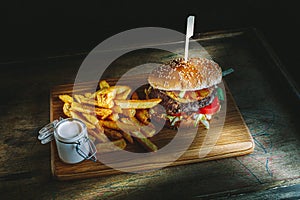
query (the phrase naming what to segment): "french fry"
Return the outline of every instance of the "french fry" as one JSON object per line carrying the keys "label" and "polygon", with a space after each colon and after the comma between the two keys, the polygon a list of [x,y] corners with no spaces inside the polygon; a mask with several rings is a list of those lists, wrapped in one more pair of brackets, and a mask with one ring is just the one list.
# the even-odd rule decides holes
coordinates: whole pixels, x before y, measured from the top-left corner
{"label": "french fry", "polygon": [[99,92],[99,90],[91,94],[91,96],[89,96],[89,99],[95,99],[97,95],[97,92]]}
{"label": "french fry", "polygon": [[113,141],[113,144],[121,149],[125,149],[126,145],[127,145],[125,140],[123,139],[118,139],[120,140]]}
{"label": "french fry", "polygon": [[120,148],[121,149],[125,149],[127,145],[125,140],[123,139],[118,139],[120,140],[113,141],[114,145]]}
{"label": "french fry", "polygon": [[123,109],[122,112],[123,115],[128,117],[132,117],[135,116],[136,112],[136,110],[134,109]]}
{"label": "french fry", "polygon": [[112,89],[113,87],[116,91],[116,99],[127,99],[127,98],[131,91],[131,88],[127,86],[122,86],[118,85],[116,86],[112,86]]}
{"label": "french fry", "polygon": [[[134,122],[127,118],[122,118],[121,121],[125,124],[119,123],[118,124],[122,130],[126,130],[126,132],[130,132],[131,135],[135,137],[137,141],[143,145],[147,150],[156,151],[157,149],[157,148],[148,138],[147,140],[148,135],[152,137],[154,135],[155,131],[155,129],[153,129],[150,127],[144,126],[140,126],[134,123]],[[146,131],[144,132],[148,134],[147,135],[142,133],[142,131]]]}
{"label": "french fry", "polygon": [[122,131],[123,136],[129,143],[133,144],[133,142],[134,142],[132,137],[131,136],[130,132],[133,131],[139,130],[137,126],[136,126],[127,119],[129,118],[121,118],[121,123],[119,120],[117,123],[118,127],[119,125]]}
{"label": "french fry", "polygon": [[114,89],[115,89],[117,94],[120,94],[125,92],[129,94],[131,92],[131,88],[129,86],[121,85],[118,85],[110,87]]}
{"label": "french fry", "polygon": [[123,109],[127,109],[131,108],[136,109],[142,109],[151,108],[155,106],[162,101],[160,100],[162,99],[157,99],[139,100],[121,100],[116,99],[114,102]]}
{"label": "french fry", "polygon": [[157,146],[153,143],[147,138],[139,131],[134,131],[130,133],[135,137],[135,138],[146,150],[156,152],[158,150]]}
{"label": "french fry", "polygon": [[137,124],[136,124],[128,118],[121,118],[121,122],[126,123],[124,124],[132,125],[138,127],[140,126]]}
{"label": "french fry", "polygon": [[145,137],[151,137],[155,135],[155,129],[140,122],[135,118],[133,117],[131,118],[124,118],[120,119],[126,124],[128,124],[138,127],[141,132],[142,132],[144,136],[145,134]]}
{"label": "french fry", "polygon": [[72,102],[71,106],[71,110],[76,111],[82,113],[91,114],[99,116],[101,119],[105,119],[107,117],[112,114],[112,110],[104,108],[96,108],[93,106],[87,105],[83,105],[79,103],[75,102]]}
{"label": "french fry", "polygon": [[93,108],[94,107],[83,105],[77,102],[72,102],[71,106],[71,110],[74,111],[82,113],[91,113],[91,111]]}
{"label": "french fry", "polygon": [[133,138],[131,137],[130,133],[122,131],[121,132],[121,133],[126,140],[130,143],[133,144],[134,142]]}
{"label": "french fry", "polygon": [[142,122],[139,120],[134,116],[135,117],[131,117],[130,120],[135,123],[140,125],[141,126],[147,126],[152,128],[155,129],[154,123],[153,125],[151,122],[147,121],[148,124],[146,124]]}
{"label": "french fry", "polygon": [[150,115],[148,111],[149,110],[143,109],[139,109],[136,111],[136,115],[134,116],[136,116],[138,120],[147,125],[149,124],[149,121]]}
{"label": "french fry", "polygon": [[99,120],[99,125],[104,127],[116,130],[121,130],[117,124],[116,121],[101,120]]}
{"label": "french fry", "polygon": [[118,126],[119,130],[121,130],[125,132],[130,133],[133,131],[139,131],[139,127],[135,125],[129,121],[128,122],[128,118],[121,118],[121,121],[117,121],[116,124]]}
{"label": "french fry", "polygon": [[84,122],[88,129],[94,129],[95,127],[95,125],[94,125],[89,122],[82,116],[76,112],[75,112],[71,110],[70,113],[72,118],[76,118]]}
{"label": "french fry", "polygon": [[63,110],[64,114],[68,117],[71,117],[70,108],[71,110],[71,104],[67,102],[65,102],[63,106]]}
{"label": "french fry", "polygon": [[118,113],[114,113],[110,115],[106,118],[107,120],[116,121],[119,119],[119,114]]}
{"label": "french fry", "polygon": [[81,99],[85,97],[82,95],[75,94],[73,95],[76,102],[81,103]]}
{"label": "french fry", "polygon": [[98,143],[96,146],[97,151],[103,153],[111,152],[116,151],[123,149],[127,148],[126,147],[126,141],[123,139],[118,139],[120,140],[111,141],[113,142]]}
{"label": "french fry", "polygon": [[106,80],[103,80],[99,82],[99,84],[100,90],[105,88],[109,88],[110,86],[107,82]]}
{"label": "french fry", "polygon": [[[132,117],[129,119],[135,123],[141,125],[139,126],[144,126],[146,124],[147,126],[152,128],[154,130],[148,130],[149,134],[148,132],[147,137],[152,137],[155,132],[154,128],[156,127],[150,122],[149,121],[150,115],[148,110],[144,109],[137,109],[136,112],[136,114],[139,119],[139,121],[136,117]],[[139,98],[138,94],[135,91],[132,95],[131,99],[133,99],[138,100]],[[145,129],[144,131],[146,131]],[[140,122],[141,121],[143,122]]]}
{"label": "french fry", "polygon": [[[93,93],[87,92],[83,94],[73,94],[73,97],[69,95],[59,95],[59,98],[64,102],[63,111],[66,116],[79,119],[86,124],[90,137],[93,142],[98,143],[96,147],[99,152],[108,152],[123,149],[126,147],[126,141],[129,143],[134,143],[134,139],[146,149],[150,151],[157,151],[157,146],[150,141],[147,137],[151,137],[156,133],[152,123],[149,120],[150,117],[148,109],[153,107],[160,103],[162,99],[154,99],[140,100],[138,95],[135,91],[128,100],[131,88],[127,86],[123,85],[110,86],[104,79],[99,84],[100,89]],[[113,143],[109,141],[113,139]]]}
{"label": "french fry", "polygon": [[115,113],[122,113],[122,110],[120,106],[114,105],[115,106],[111,108],[112,112]]}
{"label": "french fry", "polygon": [[108,137],[104,134],[104,128],[103,127],[99,125],[99,123],[95,125],[96,129],[95,127],[96,132],[98,135],[99,139],[102,139],[99,141],[105,142],[109,141]]}
{"label": "french fry", "polygon": [[60,95],[58,96],[60,100],[61,100],[65,103],[67,103],[71,104],[73,102],[73,98],[69,95]]}
{"label": "french fry", "polygon": [[121,133],[120,132],[113,129],[104,128],[104,132],[105,134],[109,139],[114,140],[121,139],[123,137]]}
{"label": "french fry", "polygon": [[145,126],[145,124],[140,121],[135,117],[130,117],[130,119],[131,123],[135,124],[139,126]]}
{"label": "french fry", "polygon": [[85,104],[93,106],[97,106],[98,104],[98,102],[96,100],[88,98],[82,98],[81,101],[82,104]]}
{"label": "french fry", "polygon": [[82,113],[82,114],[88,122],[89,122],[94,125],[98,124],[99,122],[99,121],[96,116],[90,114],[84,113]]}
{"label": "french fry", "polygon": [[97,116],[98,116],[102,119],[106,119],[108,116],[112,115],[112,110],[103,108],[95,108],[95,112]]}
{"label": "french fry", "polygon": [[89,134],[90,135],[94,137],[94,138],[100,142],[108,142],[109,140],[108,138],[104,133],[102,126],[101,129],[96,128],[94,129],[90,129],[88,130]]}
{"label": "french fry", "polygon": [[82,104],[86,104],[92,106],[98,105],[97,102],[98,101],[93,100],[95,99],[84,97],[86,96],[80,95],[74,95],[74,97],[78,103]]}
{"label": "french fry", "polygon": [[[152,137],[155,133],[154,125],[150,122],[149,121],[150,116],[148,110],[144,109],[137,109],[136,112],[136,114],[140,120],[140,121],[135,117],[130,117],[130,120],[134,123],[139,125],[140,127],[141,125],[141,131],[148,137]],[[140,99],[139,98],[138,94],[135,92],[133,92],[131,99],[136,100]],[[145,126],[146,125],[148,126]]]}
{"label": "french fry", "polygon": [[131,122],[140,127],[141,132],[147,137],[150,138],[148,137],[152,137],[154,136],[156,132],[153,124],[151,123],[150,123],[147,125],[144,124],[138,120],[134,117],[131,117],[130,120]]}
{"label": "french fry", "polygon": [[154,136],[156,132],[155,129],[149,126],[142,126],[140,129],[143,134],[148,138],[150,138]]}
{"label": "french fry", "polygon": [[99,83],[100,90],[97,91],[93,93],[89,96],[89,98],[94,99],[96,98],[98,93],[100,93],[101,90],[105,89],[110,87],[110,86],[107,82],[106,80],[101,80]]}
{"label": "french fry", "polygon": [[[152,144],[151,145],[151,141],[149,142],[147,138],[141,133],[139,127],[135,125],[127,118],[122,118],[121,121],[122,122],[118,121],[117,120],[117,124],[121,130],[125,133],[124,138],[126,138],[128,137],[127,141],[131,142],[132,135],[133,136],[137,137],[141,137],[142,138],[137,138],[137,140],[140,144],[141,142],[143,146],[151,146],[147,148],[151,148],[154,152],[154,148]],[[129,137],[130,135],[130,139]],[[141,134],[138,134],[139,133]]]}
{"label": "french fry", "polygon": [[114,106],[114,102],[113,99],[115,98],[116,94],[116,90],[111,88],[111,87],[109,88],[105,88],[101,90],[99,90],[99,93],[98,91],[96,96],[97,98],[97,103],[99,107],[110,108],[112,108]]}
{"label": "french fry", "polygon": [[86,93],[83,95],[87,98],[91,98],[92,94],[93,93]]}

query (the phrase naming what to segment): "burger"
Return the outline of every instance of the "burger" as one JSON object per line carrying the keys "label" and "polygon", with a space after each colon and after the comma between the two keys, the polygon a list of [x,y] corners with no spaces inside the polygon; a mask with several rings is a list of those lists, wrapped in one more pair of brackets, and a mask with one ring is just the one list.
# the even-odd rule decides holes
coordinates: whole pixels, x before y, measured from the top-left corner
{"label": "burger", "polygon": [[198,124],[203,124],[205,128],[209,129],[209,122],[214,114],[215,114],[221,110],[220,99],[223,100],[222,89],[217,86],[222,80],[222,71],[218,64],[210,59],[202,58],[191,58],[186,61],[181,58],[177,58],[159,66],[150,73],[148,79],[150,86],[145,92],[148,98],[159,98],[163,100],[160,103],[161,106],[157,106],[151,110],[150,109],[151,118],[157,121],[165,121],[166,125],[172,128],[198,126]]}

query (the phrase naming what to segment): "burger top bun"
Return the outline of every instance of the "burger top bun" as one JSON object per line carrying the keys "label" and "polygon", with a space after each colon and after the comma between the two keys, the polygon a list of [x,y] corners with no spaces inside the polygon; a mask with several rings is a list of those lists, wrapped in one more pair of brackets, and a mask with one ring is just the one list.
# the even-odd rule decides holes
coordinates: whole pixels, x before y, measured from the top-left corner
{"label": "burger top bun", "polygon": [[222,78],[222,71],[218,64],[211,60],[204,58],[190,58],[186,63],[183,58],[172,60],[172,61],[166,64],[161,65],[153,70],[148,77],[148,81],[150,85],[154,88],[162,90],[170,90],[189,91],[198,90],[210,87],[217,84],[221,82]]}

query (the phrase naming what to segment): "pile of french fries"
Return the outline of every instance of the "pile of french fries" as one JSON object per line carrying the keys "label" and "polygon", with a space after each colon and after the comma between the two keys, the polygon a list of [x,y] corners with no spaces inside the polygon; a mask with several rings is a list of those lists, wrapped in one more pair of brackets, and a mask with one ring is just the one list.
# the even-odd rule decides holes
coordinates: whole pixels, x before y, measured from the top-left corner
{"label": "pile of french fries", "polygon": [[161,99],[152,99],[140,100],[136,92],[131,93],[131,87],[121,85],[111,86],[104,80],[99,82],[100,89],[93,93],[78,94],[74,94],[73,97],[69,95],[59,95],[59,98],[64,102],[63,111],[66,116],[79,119],[85,123],[87,127],[90,139],[95,143],[98,152],[107,152],[125,149],[127,144],[137,142],[149,151],[157,152],[157,146],[150,141],[149,139],[156,133],[154,125],[149,120],[149,109],[160,103]]}

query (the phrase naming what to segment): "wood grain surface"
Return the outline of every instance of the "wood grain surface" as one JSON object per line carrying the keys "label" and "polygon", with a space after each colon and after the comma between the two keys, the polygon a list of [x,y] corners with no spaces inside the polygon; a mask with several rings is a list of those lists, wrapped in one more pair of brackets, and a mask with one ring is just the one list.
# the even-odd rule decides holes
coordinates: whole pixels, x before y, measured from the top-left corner
{"label": "wood grain surface", "polygon": [[[254,143],[250,133],[236,105],[232,96],[226,86],[227,105],[226,116],[224,126],[221,132],[215,133],[209,132],[201,126],[198,127],[197,133],[193,141],[188,150],[184,152],[180,158],[168,165],[171,166],[181,165],[236,156],[244,155],[253,152],[254,147]],[[94,162],[87,160],[77,164],[66,164],[59,159],[55,142],[51,142],[51,168],[53,176],[60,180],[80,179],[101,176],[123,173],[121,171],[113,169],[99,162]],[[76,86],[76,90],[73,91],[73,85],[60,85],[53,88],[51,92],[50,107],[50,117],[51,121],[60,117],[65,117],[62,111],[63,102],[57,96],[61,94],[83,93],[91,87],[96,87],[96,82],[82,83]],[[167,156],[172,156],[172,152],[168,152],[157,157],[154,162],[146,162],[141,160],[138,165],[136,160],[131,160],[119,158],[114,159],[112,162],[122,163],[126,172],[129,168],[135,171],[141,171],[154,169],[159,167],[164,164]],[[153,143],[157,145],[159,149],[162,148],[172,140],[177,131],[167,128],[163,128],[160,132],[150,139]],[[138,75],[134,77],[122,79],[118,84],[130,85],[134,88],[136,83],[140,80],[145,79],[145,75]],[[136,152],[143,152],[144,150],[136,142],[132,145],[129,144],[125,150]],[[221,114],[219,114],[211,120],[218,126],[222,126]],[[109,85],[115,85],[118,79],[108,79]],[[192,134],[190,129],[186,129],[187,137]],[[143,91],[141,87],[137,92]],[[181,149],[180,145],[175,149]]]}

